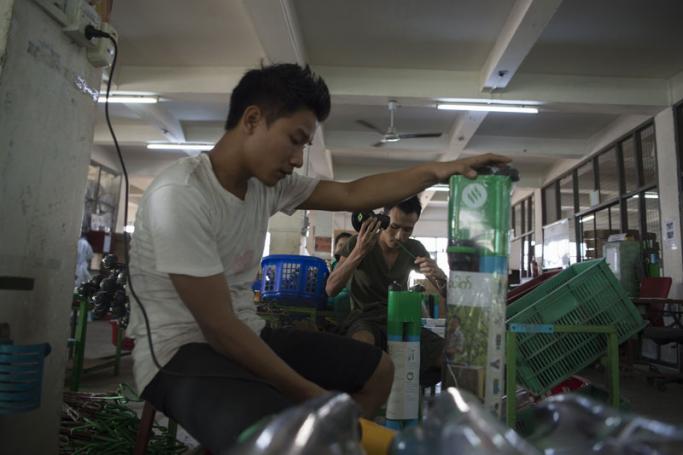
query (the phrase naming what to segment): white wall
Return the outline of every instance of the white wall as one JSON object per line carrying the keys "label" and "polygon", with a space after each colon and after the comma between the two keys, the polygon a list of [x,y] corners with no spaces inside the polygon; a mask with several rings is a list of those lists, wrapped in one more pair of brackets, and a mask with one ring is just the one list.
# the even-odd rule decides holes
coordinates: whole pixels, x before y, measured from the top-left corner
{"label": "white wall", "polygon": [[[62,33],[61,28],[32,1],[15,2],[0,81],[0,226],[0,275],[33,278],[33,291],[0,290],[0,321],[9,323],[15,344],[50,343],[52,350],[45,363],[41,407],[37,410],[10,416],[0,416],[0,452],[10,454],[57,454],[69,321],[69,310],[73,293],[76,247],[80,229],[95,115],[95,101],[74,83],[79,78],[92,89],[99,89],[101,72],[92,68],[87,62],[84,49],[77,47]],[[5,23],[6,1],[0,9],[0,25]]]}

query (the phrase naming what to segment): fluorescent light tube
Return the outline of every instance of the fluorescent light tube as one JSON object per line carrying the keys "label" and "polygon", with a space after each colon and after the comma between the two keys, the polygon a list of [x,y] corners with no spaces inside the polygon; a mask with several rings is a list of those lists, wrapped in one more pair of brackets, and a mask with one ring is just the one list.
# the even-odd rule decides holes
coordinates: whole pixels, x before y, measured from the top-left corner
{"label": "fluorescent light tube", "polygon": [[[143,104],[153,104],[158,102],[158,97],[154,96],[119,96],[113,95],[109,97],[109,103]],[[106,100],[106,96],[102,96],[98,98],[98,103],[105,103]]]}
{"label": "fluorescent light tube", "polygon": [[[481,98],[439,98],[434,100],[438,103],[447,104],[474,104],[497,105],[529,106],[542,105],[542,102],[535,100],[513,100],[503,99]],[[125,93],[119,92],[121,94]]]}
{"label": "fluorescent light tube", "polygon": [[214,144],[193,144],[171,143],[147,143],[147,149],[154,150],[185,150],[204,151],[208,151],[214,148]]}
{"label": "fluorescent light tube", "polygon": [[536,114],[538,113],[538,109],[534,107],[504,105],[480,104],[437,104],[437,109],[442,110],[473,111],[496,112],[517,113]]}
{"label": "fluorescent light tube", "polygon": [[595,217],[594,215],[591,215],[584,217],[579,221],[582,223],[588,222],[593,220]]}
{"label": "fluorescent light tube", "polygon": [[449,186],[445,185],[434,185],[436,186],[429,187],[424,190],[426,191],[445,192],[449,191]]}

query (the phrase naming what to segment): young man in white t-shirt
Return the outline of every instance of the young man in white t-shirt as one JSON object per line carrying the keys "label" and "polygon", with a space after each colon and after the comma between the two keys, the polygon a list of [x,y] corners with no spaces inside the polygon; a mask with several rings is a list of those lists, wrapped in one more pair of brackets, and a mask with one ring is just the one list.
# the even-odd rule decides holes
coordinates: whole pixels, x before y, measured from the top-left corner
{"label": "young man in white t-shirt", "polygon": [[[474,177],[472,168],[490,162],[505,162],[505,158],[489,155],[456,161],[424,164],[406,170],[363,178],[349,183],[322,181],[292,173],[303,164],[304,147],[311,142],[317,126],[329,115],[330,97],[324,81],[305,68],[290,63],[248,71],[232,93],[225,133],[209,153],[180,160],[163,171],[145,192],[138,210],[130,257],[131,288],[145,307],[154,350],[147,343],[148,330],[135,296],[131,296],[131,318],[128,333],[138,340],[133,352],[135,381],[142,397],[181,425],[206,447],[217,453],[233,444],[239,432],[264,416],[277,412],[288,406],[336,389],[350,393],[361,407],[364,415],[371,416],[388,398],[394,369],[386,353],[371,345],[331,334],[266,328],[252,303],[251,284],[259,266],[269,217],[279,211],[291,214],[298,209],[345,211],[376,208],[405,199],[458,172]],[[163,369],[156,368],[154,355]]]}

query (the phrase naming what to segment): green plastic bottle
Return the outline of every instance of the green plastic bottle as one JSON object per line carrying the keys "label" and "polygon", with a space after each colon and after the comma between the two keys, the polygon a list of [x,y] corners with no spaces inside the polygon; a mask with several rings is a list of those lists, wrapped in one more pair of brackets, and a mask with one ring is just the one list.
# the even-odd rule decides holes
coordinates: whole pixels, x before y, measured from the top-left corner
{"label": "green plastic bottle", "polygon": [[423,297],[422,293],[407,291],[390,290],[388,296],[387,335],[388,352],[394,364],[394,379],[389,397],[387,401],[386,416],[386,426],[395,429],[399,429],[417,424],[419,415],[420,393],[419,383],[420,363],[421,306]]}
{"label": "green plastic bottle", "polygon": [[518,179],[516,171],[508,167],[490,167],[478,170],[478,175],[474,180],[458,175],[450,178],[448,230],[449,283],[447,293],[447,316],[445,360],[443,372],[443,383],[445,387],[456,386],[472,393],[484,401],[485,406],[496,414],[500,414],[503,391],[505,314],[505,303],[508,267],[508,250],[510,222],[510,201],[512,182]]}

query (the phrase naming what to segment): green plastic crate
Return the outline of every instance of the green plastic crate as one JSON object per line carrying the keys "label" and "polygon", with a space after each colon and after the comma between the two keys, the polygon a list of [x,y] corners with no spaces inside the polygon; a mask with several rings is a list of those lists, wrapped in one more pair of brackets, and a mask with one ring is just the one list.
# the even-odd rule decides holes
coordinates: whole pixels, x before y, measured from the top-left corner
{"label": "green plastic crate", "polygon": [[[598,325],[615,326],[620,343],[640,331],[646,324],[603,258],[576,264],[561,272],[509,306],[507,310],[507,323],[573,325]],[[607,352],[607,337],[601,334],[583,333],[519,333],[517,337],[518,345],[517,380],[534,394],[542,394],[595,361]]]}
{"label": "green plastic crate", "polygon": [[595,263],[603,260],[599,259],[577,263],[573,265],[547,280],[543,282],[525,295],[516,300],[506,307],[506,318],[509,319],[562,285],[574,278],[584,271],[595,266]]}

